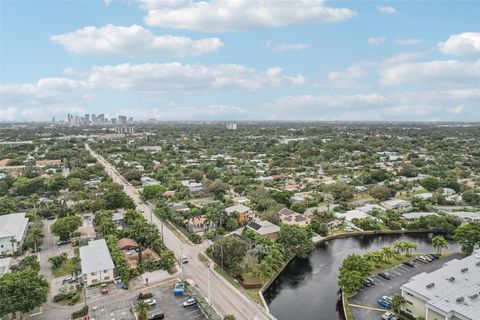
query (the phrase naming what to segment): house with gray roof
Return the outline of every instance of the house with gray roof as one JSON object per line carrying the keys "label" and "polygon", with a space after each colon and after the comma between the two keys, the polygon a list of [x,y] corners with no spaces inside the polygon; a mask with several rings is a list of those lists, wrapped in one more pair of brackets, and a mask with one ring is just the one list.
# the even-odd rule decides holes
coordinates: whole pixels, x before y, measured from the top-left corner
{"label": "house with gray roof", "polygon": [[249,223],[246,227],[252,230],[259,235],[270,238],[271,239],[276,239],[280,231],[280,227],[270,222],[265,220],[260,220],[262,221],[253,221]]}
{"label": "house with gray roof", "polygon": [[287,208],[284,208],[279,211],[280,218],[282,223],[302,226],[307,225],[310,221],[310,219],[306,216],[300,213],[294,211]]}
{"label": "house with gray roof", "polygon": [[114,277],[114,269],[115,267],[108,248],[105,239],[90,241],[87,246],[80,247],[81,270],[84,284],[88,286],[98,283],[113,281]]}
{"label": "house with gray roof", "polygon": [[0,255],[8,255],[20,252],[22,244],[24,240],[27,230],[29,220],[25,217],[25,213],[23,212],[21,213],[15,213],[4,215],[0,215]]}

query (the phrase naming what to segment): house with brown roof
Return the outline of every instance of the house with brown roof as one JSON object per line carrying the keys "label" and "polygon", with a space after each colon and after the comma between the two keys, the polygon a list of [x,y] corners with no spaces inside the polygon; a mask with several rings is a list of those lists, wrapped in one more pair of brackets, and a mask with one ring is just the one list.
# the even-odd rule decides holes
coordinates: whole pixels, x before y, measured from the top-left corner
{"label": "house with brown roof", "polygon": [[310,219],[304,215],[300,213],[294,211],[287,208],[282,208],[279,212],[280,219],[282,223],[296,225],[303,226],[307,225],[310,221]]}
{"label": "house with brown roof", "polygon": [[137,249],[139,245],[138,244],[135,240],[128,238],[123,238],[119,240],[117,244],[120,249],[125,251],[126,250],[132,250]]}

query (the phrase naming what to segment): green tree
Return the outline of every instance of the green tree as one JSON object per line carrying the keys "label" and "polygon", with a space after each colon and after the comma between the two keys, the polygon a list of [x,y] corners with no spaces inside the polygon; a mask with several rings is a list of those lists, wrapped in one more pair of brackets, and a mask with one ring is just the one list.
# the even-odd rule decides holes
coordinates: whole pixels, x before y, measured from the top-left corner
{"label": "green tree", "polygon": [[480,244],[480,222],[471,222],[462,225],[455,230],[454,235],[454,239],[459,242],[462,247],[462,251],[470,255]]}
{"label": "green tree", "polygon": [[63,253],[57,256],[53,256],[48,259],[48,261],[52,264],[52,268],[55,269],[59,269],[62,265],[62,264],[66,262],[68,258],[67,253]]}
{"label": "green tree", "polygon": [[79,216],[73,215],[57,219],[53,225],[52,223],[51,230],[52,232],[60,237],[60,239],[69,239],[72,233],[81,225],[82,221],[82,220]]}
{"label": "green tree", "polygon": [[381,250],[383,257],[386,262],[390,261],[396,254],[395,250],[390,247],[383,247]]}
{"label": "green tree", "polygon": [[235,316],[231,315],[227,315],[222,319],[225,320],[236,320]]}
{"label": "green tree", "polygon": [[383,201],[386,200],[395,195],[395,191],[384,185],[376,185],[369,191],[369,195],[376,199]]}
{"label": "green tree", "polygon": [[112,219],[112,212],[108,210],[99,210],[95,212],[93,222],[97,231],[101,233],[104,237],[108,236],[108,235],[116,232],[116,226]]}
{"label": "green tree", "polygon": [[280,230],[278,241],[279,243],[283,243],[290,251],[296,255],[301,258],[306,258],[313,251],[314,247],[311,237],[309,233],[306,229],[299,226],[295,225],[282,224]]}
{"label": "green tree", "polygon": [[438,178],[432,177],[428,177],[426,178],[421,180],[420,183],[422,186],[423,187],[429,191],[434,191],[441,187],[441,182]]}
{"label": "green tree", "polygon": [[470,205],[480,205],[480,194],[476,192],[473,190],[468,190],[463,193],[462,196],[463,201]]}
{"label": "green tree", "polygon": [[37,245],[42,241],[45,236],[41,227],[35,226],[29,231],[28,235],[31,241],[32,241],[34,245],[34,249],[35,255],[37,252]]}
{"label": "green tree", "polygon": [[437,254],[441,254],[443,249],[447,249],[448,247],[448,243],[443,236],[436,236],[432,238],[432,244],[433,248],[437,250]]}
{"label": "green tree", "polygon": [[40,270],[40,264],[37,258],[37,256],[33,255],[29,255],[31,256],[27,256],[21,260],[20,261],[18,264],[18,271],[22,271],[28,268],[30,268],[37,272]]}
{"label": "green tree", "polygon": [[160,198],[165,190],[166,190],[165,187],[159,184],[155,184],[157,185],[150,185],[143,187],[142,193],[141,193],[143,198],[146,200],[156,199]]}
{"label": "green tree", "polygon": [[150,305],[142,301],[139,301],[135,308],[138,318],[138,320],[147,320],[147,316],[148,312],[150,309]]}
{"label": "green tree", "polygon": [[398,294],[394,294],[392,298],[392,306],[395,311],[395,312],[400,313],[400,312],[402,305],[406,303],[406,302],[405,298],[401,295]]}
{"label": "green tree", "polygon": [[46,302],[48,297],[49,285],[43,276],[39,275],[37,271],[31,268],[25,268],[27,269],[17,272],[5,273],[0,279],[0,316],[4,316],[18,312],[22,314],[29,312]]}
{"label": "green tree", "polygon": [[365,281],[367,277],[358,271],[352,270],[342,270],[340,273],[338,281],[339,286],[344,290],[345,294],[350,295],[355,293],[361,286]]}

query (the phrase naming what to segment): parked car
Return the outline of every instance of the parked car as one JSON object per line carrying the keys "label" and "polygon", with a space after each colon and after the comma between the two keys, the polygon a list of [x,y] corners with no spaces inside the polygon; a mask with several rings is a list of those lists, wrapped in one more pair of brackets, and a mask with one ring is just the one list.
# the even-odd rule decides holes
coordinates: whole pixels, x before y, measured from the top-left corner
{"label": "parked car", "polygon": [[412,262],[408,261],[404,261],[406,262],[402,262],[402,264],[411,268],[414,268],[415,266]]}
{"label": "parked car", "polygon": [[422,258],[426,260],[428,262],[432,262],[434,259],[431,258],[426,255],[422,256]]}
{"label": "parked car", "polygon": [[383,308],[387,309],[391,308],[391,304],[388,302],[382,299],[379,299],[377,302],[377,304]]}
{"label": "parked car", "polygon": [[182,255],[180,259],[181,263],[184,264],[188,263],[188,257],[184,255]]}
{"label": "parked car", "polygon": [[77,279],[77,277],[68,276],[63,279],[63,283],[72,283],[76,281]]}
{"label": "parked car", "polygon": [[375,285],[375,283],[371,277],[370,277],[368,279],[367,277],[367,281],[372,285]]}
{"label": "parked car", "polygon": [[382,296],[382,299],[391,304],[392,304],[392,298],[389,296]]}
{"label": "parked car", "polygon": [[418,257],[417,258],[416,256],[415,261],[418,261],[425,264],[429,262],[421,256]]}
{"label": "parked car", "polygon": [[137,297],[137,300],[142,300],[149,299],[153,297],[153,294],[149,292],[144,293],[140,292]]}
{"label": "parked car", "polygon": [[400,317],[399,317],[395,315],[389,320],[400,320]]}
{"label": "parked car", "polygon": [[147,320],[157,320],[164,319],[165,317],[164,312],[159,310],[154,310],[156,311],[152,311],[147,314]]}
{"label": "parked car", "polygon": [[391,280],[391,275],[389,273],[385,272],[382,272],[378,273],[378,276],[386,280]]}
{"label": "parked car", "polygon": [[432,259],[436,260],[439,259],[439,255],[435,254],[428,254],[427,256],[431,258]]}
{"label": "parked car", "polygon": [[100,287],[100,290],[102,294],[107,294],[108,292],[108,288],[106,284],[102,284]]}
{"label": "parked car", "polygon": [[155,299],[147,299],[142,301],[152,307],[153,305],[154,307],[157,303]]}
{"label": "parked car", "polygon": [[57,242],[57,246],[67,245],[67,244],[71,243],[71,240],[61,240]]}
{"label": "parked car", "polygon": [[197,303],[195,298],[191,298],[183,302],[183,306],[184,308],[196,305]]}
{"label": "parked car", "polygon": [[391,320],[395,315],[391,312],[385,312],[381,317],[382,320]]}

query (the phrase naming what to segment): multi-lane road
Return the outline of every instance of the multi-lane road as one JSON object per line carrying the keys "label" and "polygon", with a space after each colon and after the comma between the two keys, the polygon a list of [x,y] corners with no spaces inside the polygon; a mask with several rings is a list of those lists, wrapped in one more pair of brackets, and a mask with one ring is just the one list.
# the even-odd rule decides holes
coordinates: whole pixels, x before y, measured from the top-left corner
{"label": "multi-lane road", "polygon": [[98,162],[103,166],[114,182],[118,183],[123,186],[124,190],[134,201],[138,210],[142,212],[146,219],[157,225],[163,232],[164,241],[168,248],[174,251],[175,255],[179,257],[183,254],[189,258],[189,263],[184,265],[183,277],[193,280],[198,287],[201,294],[206,298],[211,297],[211,303],[213,308],[222,316],[229,314],[233,315],[238,319],[252,320],[253,319],[275,319],[261,307],[246,297],[233,286],[215,272],[211,271],[208,277],[209,271],[207,266],[198,259],[198,254],[206,248],[207,244],[193,245],[178,238],[174,232],[167,227],[161,228],[162,221],[155,216],[152,212],[153,208],[142,201],[137,190],[124,178],[118,172],[114,167],[101,156],[92,150],[87,143],[85,147]]}

